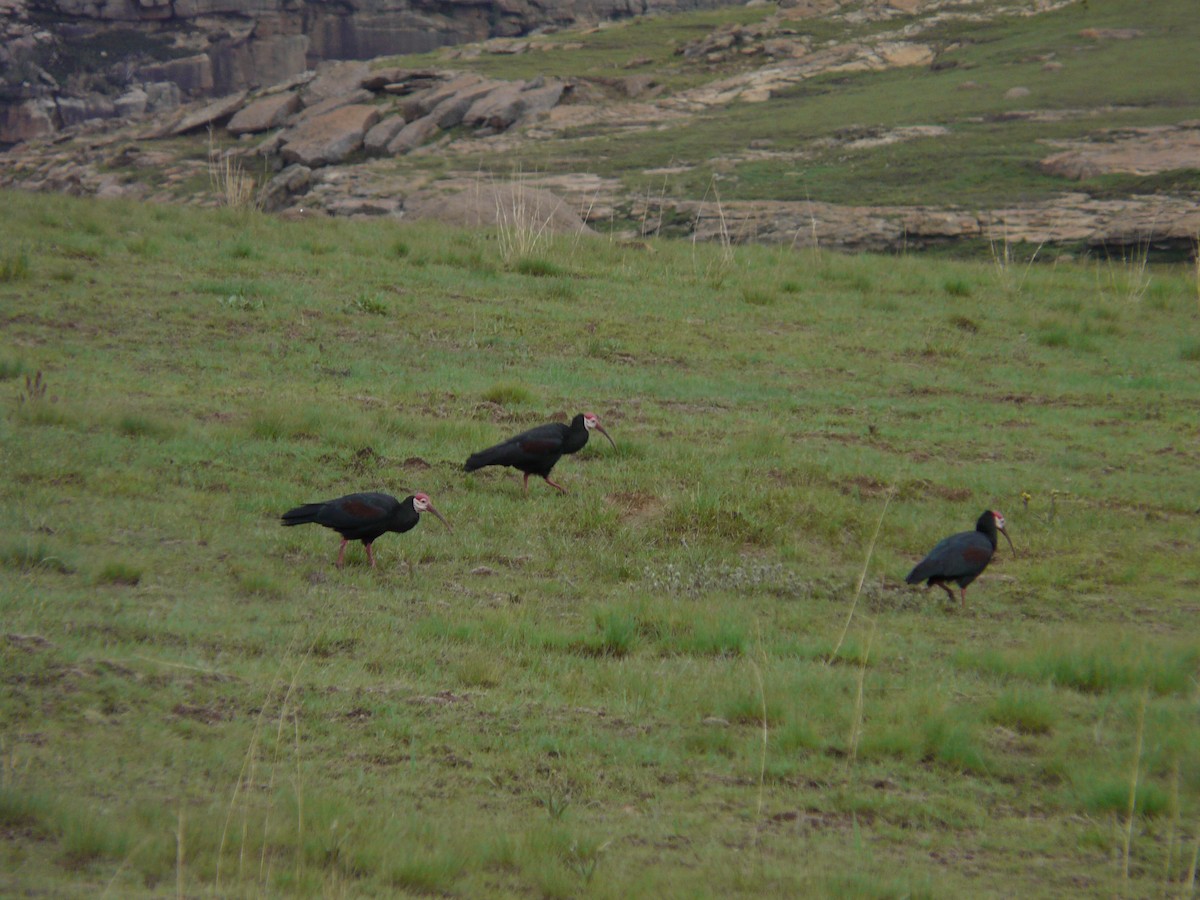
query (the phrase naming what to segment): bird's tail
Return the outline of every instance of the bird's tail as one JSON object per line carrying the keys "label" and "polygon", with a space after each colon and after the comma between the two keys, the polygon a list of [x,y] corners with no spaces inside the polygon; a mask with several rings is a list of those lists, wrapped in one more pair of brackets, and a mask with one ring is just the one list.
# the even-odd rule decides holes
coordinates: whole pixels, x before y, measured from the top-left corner
{"label": "bird's tail", "polygon": [[914,585],[926,580],[932,574],[924,561],[915,567],[907,576],[905,580],[907,584]]}
{"label": "bird's tail", "polygon": [[292,509],[282,514],[281,524],[285,526],[293,526],[311,523],[315,522],[324,503],[310,503]]}
{"label": "bird's tail", "polygon": [[486,449],[473,454],[468,458],[464,466],[465,471],[470,472],[486,466],[500,464],[500,459],[504,445],[500,444]]}

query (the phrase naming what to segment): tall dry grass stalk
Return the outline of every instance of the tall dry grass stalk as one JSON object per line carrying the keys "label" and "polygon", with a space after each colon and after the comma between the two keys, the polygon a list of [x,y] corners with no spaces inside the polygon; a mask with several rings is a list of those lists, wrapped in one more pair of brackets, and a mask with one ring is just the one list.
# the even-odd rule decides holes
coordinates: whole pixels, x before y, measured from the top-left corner
{"label": "tall dry grass stalk", "polygon": [[[308,651],[296,667],[289,682],[287,690],[281,702],[278,716],[274,752],[266,794],[269,798],[274,795],[275,773],[280,769],[285,723],[288,717],[290,702],[295,692],[300,674],[312,653],[312,643]],[[268,882],[269,877],[268,856],[270,819],[272,807],[268,804],[263,824],[263,838],[259,869],[259,884],[265,886]],[[295,709],[291,714],[297,730],[295,746],[297,774],[300,767],[298,730],[299,710]],[[298,847],[303,845],[299,840],[300,834],[298,831]],[[298,854],[298,858],[302,858],[303,854]],[[299,796],[297,802],[299,807]]]}
{"label": "tall dry grass stalk", "polygon": [[181,797],[178,811],[177,828],[175,833],[176,841],[176,895],[179,900],[183,900],[185,895],[184,886],[185,831],[184,804]]}
{"label": "tall dry grass stalk", "polygon": [[1200,234],[1197,234],[1196,243],[1194,251],[1194,278],[1196,287],[1197,303],[1197,312],[1200,313]]}
{"label": "tall dry grass stalk", "polygon": [[496,189],[493,182],[499,248],[502,259],[507,263],[536,254],[548,244],[551,233],[550,226],[555,209],[544,212],[532,192],[527,192],[523,175],[518,169],[515,180],[510,180],[506,200],[503,191]]}
{"label": "tall dry grass stalk", "polygon": [[648,229],[647,222],[651,208],[651,199],[648,192],[639,225],[639,237],[658,237],[661,233],[665,197],[668,184],[666,175],[664,175],[661,189],[657,200],[658,214],[652,229]]}
{"label": "tall dry grass stalk", "polygon": [[117,880],[133,859],[151,840],[151,836],[148,835],[134,847],[126,855],[109,880],[100,896],[102,898],[112,896],[113,892],[113,888]]}
{"label": "tall dry grass stalk", "polygon": [[762,659],[762,667],[754,658],[749,659],[754,674],[760,705],[760,716],[761,736],[755,825],[753,843],[757,846],[765,799],[765,770],[768,750],[769,736],[768,714],[765,693],[765,684],[762,671],[766,664],[766,657],[762,642],[761,625],[756,619],[757,643],[757,655]]}
{"label": "tall dry grass stalk", "polygon": [[875,621],[871,619],[871,626],[860,664],[857,681],[855,701],[847,754],[847,769],[853,766],[857,756],[857,749],[862,733],[862,724],[864,716],[864,692],[865,676],[876,627]]}
{"label": "tall dry grass stalk", "polygon": [[[813,208],[811,199],[806,189],[806,201],[809,206],[808,210],[809,214],[809,230],[811,237],[811,248],[814,252],[814,256],[820,257],[820,245],[817,219]],[[799,239],[803,227],[798,226],[791,242],[791,248],[794,250]]]}
{"label": "tall dry grass stalk", "polygon": [[1142,300],[1151,283],[1151,277],[1148,271],[1148,264],[1150,241],[1148,239],[1129,252],[1122,251],[1120,258],[1115,260],[1107,254],[1103,265],[1097,264],[1096,275],[1098,293],[1107,294],[1131,303],[1136,303]]}
{"label": "tall dry grass stalk", "polygon": [[1017,274],[1018,262],[1005,223],[1002,234],[998,240],[994,229],[988,230],[988,241],[994,269],[1002,287],[1006,292],[1020,294],[1031,270],[1032,266],[1044,245],[1045,241],[1040,242],[1031,256]]}
{"label": "tall dry grass stalk", "polygon": [[[696,223],[699,223],[699,211],[707,200],[710,192],[712,193],[720,225],[720,251],[715,260],[709,264],[704,273],[705,277],[718,282],[723,281],[733,267],[735,261],[730,232],[714,177],[710,181],[698,207]],[[694,227],[691,244],[692,248],[693,270],[697,270],[696,249],[697,239]]]}
{"label": "tall dry grass stalk", "polygon": [[1196,893],[1197,866],[1200,861],[1200,834],[1198,834],[1196,839],[1188,874],[1182,896],[1190,898],[1194,897]]}
{"label": "tall dry grass stalk", "polygon": [[1172,767],[1171,792],[1169,796],[1170,812],[1167,835],[1165,842],[1166,848],[1166,854],[1163,871],[1164,886],[1170,883],[1171,871],[1175,853],[1175,845],[1180,816],[1179,791],[1180,767],[1179,757],[1175,757]]}
{"label": "tall dry grass stalk", "polygon": [[220,203],[224,206],[237,209],[258,208],[262,199],[255,194],[256,183],[254,177],[246,173],[239,159],[232,154],[223,152],[216,143],[210,127],[208,145],[208,169],[210,184]]}
{"label": "tall dry grass stalk", "polygon": [[850,628],[862,590],[872,557],[887,509],[896,492],[895,487],[893,486],[888,489],[888,494],[870,543],[849,612],[842,631],[834,647],[826,661],[827,666],[833,664]]}
{"label": "tall dry grass stalk", "polygon": [[1135,747],[1130,778],[1130,786],[1125,833],[1122,857],[1122,877],[1127,881],[1129,877],[1129,864],[1133,832],[1137,793],[1140,777],[1140,764],[1144,739],[1145,714],[1148,703],[1149,688],[1144,688],[1139,708]]}
{"label": "tall dry grass stalk", "polygon": [[572,255],[577,250],[580,240],[589,226],[587,224],[595,207],[599,194],[599,188],[597,188],[590,199],[586,208],[581,205],[579,216],[584,226],[577,231],[572,242]]}
{"label": "tall dry grass stalk", "polygon": [[218,844],[214,880],[214,892],[220,893],[225,848],[229,835],[230,827],[241,799],[242,816],[241,838],[239,848],[238,879],[242,878],[244,873],[245,851],[249,825],[249,804],[242,799],[254,787],[259,757],[259,749],[267,713],[271,706],[271,701],[281,683],[283,668],[291,654],[292,646],[289,646],[267,692],[255,722],[241,768],[228,805],[220,839]]}

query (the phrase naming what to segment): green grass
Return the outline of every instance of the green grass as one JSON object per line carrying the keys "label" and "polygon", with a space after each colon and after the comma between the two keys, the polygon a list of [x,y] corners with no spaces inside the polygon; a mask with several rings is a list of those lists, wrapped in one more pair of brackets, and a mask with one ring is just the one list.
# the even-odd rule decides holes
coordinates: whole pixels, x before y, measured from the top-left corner
{"label": "green grass", "polygon": [[[305,220],[5,193],[8,223],[34,263],[25,277],[0,283],[0,525],[0,825],[3,893],[148,895],[757,896],[1184,896],[1200,818],[1197,703],[1196,360],[1185,349],[1198,320],[1194,268],[1146,265],[1139,299],[1109,288],[1105,262],[1033,263],[1016,283],[993,264],[651,241],[651,252],[602,239],[549,239],[528,271],[505,262],[497,235],[381,221]],[[356,544],[336,570],[337,535],[316,526],[281,529],[278,514],[296,504],[369,489],[428,492],[455,532],[433,520],[376,542],[377,569]],[[466,455],[522,428],[595,411],[618,445],[596,440],[554,469],[568,495],[495,468],[464,475]],[[939,537],[969,527],[984,507],[1003,511],[1013,538],[969,592],[966,612],[901,580]],[[144,253],[144,233],[187,253]]]}

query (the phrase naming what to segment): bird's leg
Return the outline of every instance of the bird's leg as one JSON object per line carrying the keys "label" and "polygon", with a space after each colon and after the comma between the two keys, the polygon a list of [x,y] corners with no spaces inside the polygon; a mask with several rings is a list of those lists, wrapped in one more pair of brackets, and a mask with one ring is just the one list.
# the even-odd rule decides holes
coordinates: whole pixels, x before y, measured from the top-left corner
{"label": "bird's leg", "polygon": [[935,583],[944,590],[947,594],[951,602],[952,603],[955,598],[956,600],[953,590],[947,585],[943,582],[940,581]]}
{"label": "bird's leg", "polygon": [[965,592],[966,588],[962,587],[960,590],[960,605],[961,609],[965,611]]}
{"label": "bird's leg", "polygon": [[564,494],[568,493],[566,489],[552,480],[547,476],[543,476],[544,480],[550,485],[557,489]]}
{"label": "bird's leg", "polygon": [[523,495],[527,496],[528,492],[528,483],[529,473],[524,473],[523,482]]}
{"label": "bird's leg", "polygon": [[346,546],[349,540],[343,537],[340,547],[338,557],[336,563],[337,568],[342,568],[344,563],[344,555]]}
{"label": "bird's leg", "polygon": [[373,555],[372,546],[371,542],[364,542],[364,545],[370,565],[373,569],[375,566],[375,560]]}

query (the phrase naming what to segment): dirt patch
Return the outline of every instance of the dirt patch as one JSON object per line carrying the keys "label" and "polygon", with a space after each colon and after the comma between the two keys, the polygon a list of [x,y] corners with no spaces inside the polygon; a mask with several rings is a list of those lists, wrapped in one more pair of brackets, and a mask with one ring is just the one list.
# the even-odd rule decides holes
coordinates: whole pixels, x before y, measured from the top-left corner
{"label": "dirt patch", "polygon": [[632,491],[630,492],[618,492],[606,495],[606,499],[609,503],[618,508],[624,520],[650,518],[662,511],[663,504],[660,498],[655,495],[644,492]]}
{"label": "dirt patch", "polygon": [[10,633],[5,636],[8,643],[17,648],[26,652],[35,652],[41,650],[47,649],[54,646],[52,642],[42,636],[34,634],[25,635],[16,633]]}
{"label": "dirt patch", "polygon": [[226,710],[213,705],[196,705],[184,703],[178,703],[172,710],[172,714],[179,718],[188,719],[210,725],[214,725],[232,718],[232,714]]}
{"label": "dirt patch", "polygon": [[867,497],[871,498],[885,495],[891,490],[891,486],[871,477],[859,475],[839,480],[835,482],[837,488],[843,495]]}

